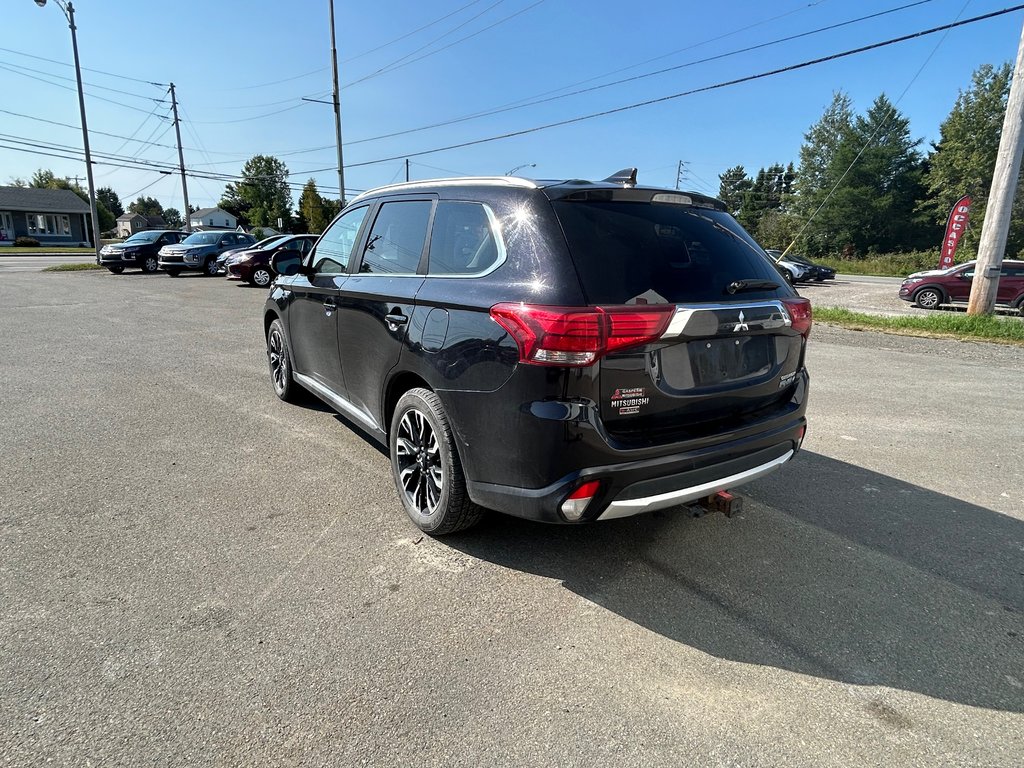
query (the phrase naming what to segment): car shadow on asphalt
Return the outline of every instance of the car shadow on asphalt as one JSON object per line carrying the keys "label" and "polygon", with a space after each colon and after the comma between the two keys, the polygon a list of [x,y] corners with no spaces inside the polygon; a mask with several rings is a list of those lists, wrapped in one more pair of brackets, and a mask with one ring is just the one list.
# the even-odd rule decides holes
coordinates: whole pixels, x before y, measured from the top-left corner
{"label": "car shadow on asphalt", "polygon": [[1024,649],[1024,523],[1000,513],[806,450],[785,469],[744,489],[748,503],[742,515],[728,520],[719,514],[693,519],[677,509],[582,527],[548,526],[492,514],[482,526],[443,541],[462,552],[509,568],[560,580],[566,589],[656,633],[723,659],[773,667],[850,684],[888,686],[968,705],[1015,712],[1024,711],[1021,665]]}

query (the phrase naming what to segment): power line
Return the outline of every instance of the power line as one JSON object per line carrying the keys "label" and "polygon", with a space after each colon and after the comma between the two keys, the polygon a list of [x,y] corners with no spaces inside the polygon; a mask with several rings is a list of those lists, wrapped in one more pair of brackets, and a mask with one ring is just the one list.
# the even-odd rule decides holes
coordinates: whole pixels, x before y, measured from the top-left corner
{"label": "power line", "polygon": [[[0,70],[5,70],[18,75],[70,91],[77,92],[77,88],[54,82],[45,78],[19,71],[15,69],[0,64]],[[131,105],[91,93],[89,93],[90,98],[113,104],[131,110],[139,112],[146,113],[145,109]],[[152,101],[162,101],[159,99],[153,98]]]}
{"label": "power line", "polygon": [[[101,70],[88,67],[79,67],[83,70],[116,78],[155,86],[163,88],[167,87],[167,83],[161,83],[108,72]],[[34,59],[74,68],[73,64],[12,49],[0,47],[0,51],[11,53]]]}
{"label": "power line", "polygon": [[643,79],[772,46],[872,19],[934,1],[935,0],[918,0],[905,5],[777,39],[651,72],[570,92],[524,102],[523,100],[490,110],[419,127],[347,142],[350,146],[395,137],[446,126],[551,102]]}
{"label": "power line", "polygon": [[[394,161],[408,157],[422,156],[450,150],[483,144],[603,117],[685,97],[771,77],[915,39],[951,29],[986,20],[1024,9],[1024,5],[1018,5],[996,11],[852,49],[792,65],[647,100],[516,131],[416,152],[409,152],[369,161],[349,163],[349,167],[360,167]],[[331,170],[327,168],[307,173]]]}
{"label": "power line", "polygon": [[546,0],[537,0],[530,5],[483,28],[440,48],[434,50],[417,57],[403,61],[400,59],[394,64],[344,85],[344,89],[381,75],[386,74],[439,53],[461,43],[510,20],[534,8]]}
{"label": "power line", "polygon": [[[27,76],[31,73],[37,75],[43,75],[65,81],[77,83],[76,78],[63,76],[50,72],[34,69],[6,61],[0,61],[0,65],[16,74],[24,74]],[[90,82],[83,81],[83,85],[91,88],[95,88],[148,101],[153,101],[158,100],[151,96],[134,93],[120,88],[116,88],[105,86]]]}
{"label": "power line", "polygon": [[381,50],[416,34],[447,19],[480,2],[482,0],[472,0],[469,3],[437,19],[389,41],[350,57],[342,60],[342,63],[349,63],[370,54]]}

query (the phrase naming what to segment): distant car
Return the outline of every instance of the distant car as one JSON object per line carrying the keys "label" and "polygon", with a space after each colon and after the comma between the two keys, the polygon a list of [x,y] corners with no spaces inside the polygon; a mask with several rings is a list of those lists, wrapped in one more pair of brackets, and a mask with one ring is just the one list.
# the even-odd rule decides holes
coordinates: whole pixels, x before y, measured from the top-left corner
{"label": "distant car", "polygon": [[177,276],[183,271],[200,271],[209,276],[217,275],[217,259],[222,253],[249,247],[255,244],[255,238],[248,234],[229,231],[204,231],[193,233],[178,244],[164,246],[159,252],[159,267],[173,277]]}
{"label": "distant car", "polygon": [[[977,263],[972,261],[943,270],[929,270],[910,274],[902,283],[899,290],[899,297],[924,309],[937,309],[940,305],[968,301]],[[995,304],[1016,308],[1024,316],[1024,261],[1008,260],[1002,262]]]}
{"label": "distant car", "polygon": [[259,287],[268,287],[276,274],[271,263],[272,257],[278,253],[285,252],[302,258],[311,250],[317,239],[318,235],[295,235],[284,237],[269,243],[263,247],[243,250],[232,255],[227,262],[227,280],[242,280]]}
{"label": "distant car", "polygon": [[836,270],[826,266],[818,264],[803,256],[790,254],[786,256],[786,260],[809,267],[809,272],[805,279],[821,282],[825,280],[834,279],[836,274]]}
{"label": "distant car", "polygon": [[146,273],[155,273],[159,270],[158,253],[163,246],[176,244],[186,237],[187,233],[175,230],[153,230],[139,232],[132,235],[123,242],[104,245],[100,252],[100,264],[114,274],[121,274],[125,268],[139,268]]}
{"label": "distant car", "polygon": [[811,279],[811,269],[806,265],[796,261],[788,256],[782,259],[783,251],[773,249],[769,249],[765,251],[776,265],[784,271],[784,275],[790,283],[803,282]]}
{"label": "distant car", "polygon": [[218,274],[226,273],[228,261],[236,257],[241,253],[247,250],[263,248],[274,242],[284,239],[288,236],[279,234],[268,237],[261,240],[254,244],[251,248],[247,248],[231,251],[226,251],[217,257]]}

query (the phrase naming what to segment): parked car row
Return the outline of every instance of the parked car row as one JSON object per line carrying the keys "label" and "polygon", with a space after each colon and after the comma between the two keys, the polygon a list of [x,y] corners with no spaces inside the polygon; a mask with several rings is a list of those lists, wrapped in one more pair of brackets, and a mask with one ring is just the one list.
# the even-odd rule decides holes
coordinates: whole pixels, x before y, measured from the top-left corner
{"label": "parked car row", "polygon": [[[944,304],[968,302],[976,269],[976,261],[971,261],[945,269],[928,270],[910,274],[899,287],[899,297],[924,309],[933,310]],[[1005,259],[1002,263],[995,304],[1017,309],[1024,317],[1024,261]]]}
{"label": "parked car row", "polygon": [[268,287],[276,275],[271,265],[272,256],[280,252],[292,253],[302,256],[309,252],[317,239],[316,234],[278,235],[257,242],[250,234],[228,231],[208,231],[189,233],[176,230],[154,230],[136,233],[122,243],[105,245],[100,251],[100,264],[115,274],[120,274],[127,268],[138,268],[147,273],[154,273],[162,269],[173,278],[186,271],[197,271],[212,276],[225,273],[229,279],[245,281],[260,287]]}
{"label": "parked car row", "polygon": [[791,254],[787,254],[783,258],[783,251],[769,248],[766,252],[783,272],[784,275],[791,284],[802,282],[820,282],[835,278],[836,271],[829,267],[817,264],[803,256]]}

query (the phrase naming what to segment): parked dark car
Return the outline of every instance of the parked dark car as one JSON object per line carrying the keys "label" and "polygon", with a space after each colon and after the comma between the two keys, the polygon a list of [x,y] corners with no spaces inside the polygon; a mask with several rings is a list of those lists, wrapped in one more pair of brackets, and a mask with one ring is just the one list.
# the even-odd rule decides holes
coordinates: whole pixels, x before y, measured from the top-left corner
{"label": "parked dark car", "polygon": [[231,231],[203,231],[193,233],[176,245],[166,245],[159,251],[159,266],[171,276],[177,276],[184,271],[200,271],[212,277],[217,274],[217,257],[225,252],[250,247],[255,243],[255,238],[248,234]]}
{"label": "parked dark car", "polygon": [[635,168],[601,181],[534,182],[504,177],[399,184],[364,193],[337,217],[304,259],[286,252],[273,258],[278,274],[263,313],[274,392],[288,402],[306,388],[389,449],[395,485],[407,514],[422,531],[438,536],[475,523],[484,508],[547,522],[576,523],[620,517],[692,502],[767,474],[791,459],[804,439],[808,376],[803,362],[812,308],[789,287],[760,248],[718,201],[699,194],[636,186]]}
{"label": "parked dark car", "polygon": [[318,236],[314,235],[294,235],[283,237],[267,244],[262,248],[247,249],[235,253],[226,263],[228,280],[242,280],[259,287],[268,287],[276,274],[271,263],[272,256],[284,251],[293,252],[301,258],[311,250]]}
{"label": "parked dark car", "polygon": [[814,262],[803,256],[790,254],[786,256],[788,260],[795,262],[808,268],[808,272],[804,279],[810,281],[822,282],[826,280],[834,279],[836,274],[836,270],[832,268]]}
{"label": "parked dark car", "polygon": [[227,262],[241,253],[247,250],[266,247],[271,243],[287,237],[287,235],[277,234],[263,239],[257,242],[249,248],[243,248],[231,251],[226,251],[216,258],[216,262],[218,269],[218,274],[227,273]]}
{"label": "parked dark car", "polygon": [[[975,273],[976,262],[972,261],[943,270],[928,270],[912,274],[905,279],[899,288],[899,298],[913,302],[923,309],[937,309],[943,304],[968,302]],[[1002,264],[996,299],[996,304],[1018,309],[1024,316],[1024,261],[1006,260]]]}
{"label": "parked dark car", "polygon": [[125,268],[138,268],[147,273],[155,273],[159,269],[158,254],[162,246],[176,244],[186,237],[187,233],[175,230],[154,230],[135,233],[121,243],[104,244],[100,252],[100,264],[115,274],[121,274]]}

